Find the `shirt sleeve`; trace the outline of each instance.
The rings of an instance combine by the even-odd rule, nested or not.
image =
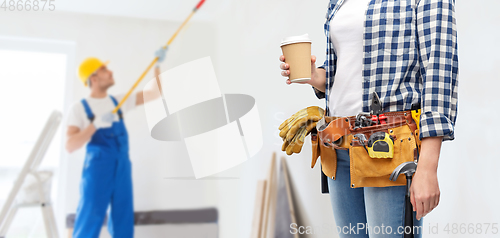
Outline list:
[[[312,87],[317,98],[320,99],[325,98],[325,93],[320,91],[313,86]],[[319,68],[327,70],[324,68],[326,68],[327,60],[325,60],[323,65],[318,67]],[[325,85],[326,84],[326,80],[328,80],[327,78],[325,81]],[[326,86],[325,87],[326,89]]]
[[[458,66],[456,21],[455,20],[454,0],[420,0],[417,6],[417,39],[420,61],[420,71],[423,87],[421,101],[420,134],[420,138],[443,136],[444,141],[454,139],[454,126],[456,121],[458,97]]]
[[[125,113],[135,108],[136,106],[136,92],[132,92],[130,95],[121,107],[122,112]],[[126,94],[119,94],[115,96],[115,97],[118,102],[118,103],[122,100],[125,95]]]
[[[68,113],[67,126],[75,126],[79,128],[80,130],[83,129],[85,123],[84,120],[88,119],[82,114],[83,106],[78,103],[74,103],[76,104],[73,104]]]

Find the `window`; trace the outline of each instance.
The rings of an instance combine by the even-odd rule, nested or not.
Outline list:
[[[0,108],[1,112],[0,123],[0,207],[2,207],[9,194],[12,187],[27,159],[44,126],[53,110],[64,112],[65,92],[67,88],[65,84],[68,77],[68,73],[69,55],[73,56],[74,45],[66,42],[55,42],[51,41],[8,38],[0,38],[0,81],[2,85],[0,89]],[[14,237],[46,237],[40,207],[19,209],[6,235]],[[60,126],[53,139],[45,155],[39,168],[52,171],[54,174],[52,178],[52,200],[55,211],[59,184],[57,178],[60,174],[62,145],[62,131]]]

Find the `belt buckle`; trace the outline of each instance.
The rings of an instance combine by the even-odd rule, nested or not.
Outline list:
[[[368,126],[371,126],[372,124],[370,119],[371,115],[370,113],[363,112],[359,112],[356,116],[356,117],[353,130],[357,130],[356,129]],[[370,125],[367,125],[367,123],[370,123]]]

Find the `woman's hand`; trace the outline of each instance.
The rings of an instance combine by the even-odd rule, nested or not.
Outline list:
[[[424,169],[417,168],[417,170],[413,178],[412,183],[410,190],[411,196],[411,202],[413,206],[413,210],[417,211],[416,218],[419,220],[433,210],[439,204],[440,192],[437,177],[437,171],[433,171]]]
[[[311,80],[304,82],[299,82],[297,83],[304,84],[309,84],[313,85],[316,80],[317,77],[315,76],[317,75],[316,70],[317,70],[315,65],[316,59],[316,58],[313,54],[311,57]],[[290,73],[289,66],[286,62],[285,64],[285,59],[284,55],[281,55],[279,59],[280,59],[281,62],[284,62],[280,65],[280,69],[282,69],[281,75],[284,77],[289,77]],[[292,83],[288,78],[286,81],[287,84],[291,84]]]
[[[414,174],[410,190],[411,196],[411,202],[413,206],[413,210],[417,212],[416,217],[419,220],[433,210],[439,203],[440,195],[440,191],[437,176],[437,169],[441,145],[442,141],[442,137],[429,137],[422,140],[421,150],[418,165],[415,174]]]

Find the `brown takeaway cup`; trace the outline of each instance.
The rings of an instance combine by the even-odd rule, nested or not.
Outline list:
[[[306,35],[288,37],[282,40],[281,46],[283,53],[285,57],[285,61],[289,66],[290,73],[289,78],[291,82],[305,82],[311,80],[311,40],[309,39],[308,34],[304,34]]]

